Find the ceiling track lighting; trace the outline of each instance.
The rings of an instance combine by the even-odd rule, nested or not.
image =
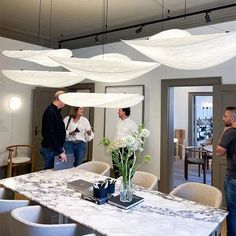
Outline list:
[[[211,18],[210,17],[209,12],[206,12],[205,18],[206,22],[206,23],[210,23],[211,22]]]
[[[143,29],[143,28],[142,24],[136,31],[137,34],[141,33]]]
[[[220,10],[236,7],[236,3],[231,3],[233,4],[224,5],[216,7],[206,9],[187,13],[175,16],[166,15],[168,16],[165,18],[160,19],[143,23],[141,24],[142,26],[151,25],[164,22],[178,19],[183,18],[190,17],[196,15],[203,14],[207,12],[219,11]],[[80,36],[75,37],[71,38],[65,39],[58,41],[58,47],[61,48],[64,43],[76,40],[84,39],[85,38],[94,37],[97,35],[102,35],[112,33],[119,31],[137,28],[138,27],[140,27],[140,24],[134,24],[136,25],[131,25],[119,28],[112,29],[104,31],[98,32]],[[168,10],[167,14],[171,13]]]
[[[97,44],[99,43],[99,39],[97,35],[96,35],[94,39]]]

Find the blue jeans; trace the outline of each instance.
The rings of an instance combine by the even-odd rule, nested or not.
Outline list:
[[[229,213],[227,216],[227,236],[236,236],[236,179],[232,179],[226,176],[224,182],[224,189],[227,207],[227,209]]]
[[[69,141],[66,141],[64,145],[65,150],[66,154],[74,154],[75,160],[74,166],[76,167],[77,166],[81,164],[82,164],[83,161],[86,153],[86,143],[81,141],[80,141],[77,143]]]
[[[53,150],[50,148],[45,148],[41,146],[40,151],[41,155],[43,155],[45,164],[45,169],[50,169],[54,167],[54,159],[56,155],[55,151],[54,153]]]

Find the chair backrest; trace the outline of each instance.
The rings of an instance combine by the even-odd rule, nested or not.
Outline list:
[[[195,157],[200,158],[202,155],[203,154],[207,152],[203,150],[201,146],[187,146],[189,147],[185,147],[185,154],[189,157]]]
[[[12,176],[12,167],[25,164],[27,163],[31,163],[31,171],[34,171],[35,154],[34,147],[33,145],[25,145],[21,144],[19,145],[15,145],[7,146],[8,156],[8,177]]]
[[[0,235],[3,236],[9,236],[10,228],[10,217],[11,211],[19,207],[26,206],[30,205],[30,201],[26,200],[13,200],[14,196],[14,193],[10,192],[10,191],[3,188],[0,188],[0,197],[1,195],[0,204]]]
[[[110,166],[109,164],[105,162],[95,161],[89,161],[91,162],[87,162],[82,164],[77,167],[77,168],[86,170],[92,172],[94,172],[101,175],[110,176]]]
[[[197,161],[195,164],[199,164],[200,158],[202,163],[205,163],[207,154],[207,151],[202,149],[202,147],[200,146],[189,146],[185,148],[185,163],[188,162],[186,163],[191,162],[189,163]],[[196,160],[198,159],[199,161]]]
[[[47,221],[48,219],[42,207],[40,206],[30,206],[26,207],[23,207],[16,209],[11,212],[11,236],[46,236],[44,235],[51,236],[75,236],[80,235],[79,232],[79,228],[77,224],[76,223],[64,224],[51,224]]]
[[[146,188],[151,190],[152,189],[157,188],[157,184],[158,178],[153,174],[147,172],[141,171],[136,171],[132,179],[133,184],[135,184]]]
[[[180,185],[174,189],[170,192],[170,195],[172,195],[186,199],[200,203],[209,206],[217,208],[220,208],[222,201],[222,194],[220,190],[213,186],[208,185],[200,183],[193,182],[189,182]]]
[[[0,199],[12,199],[13,200],[14,199],[14,195],[15,195],[13,191],[3,188],[0,188]]]
[[[157,189],[158,187],[158,180],[157,176],[154,175],[150,173],[142,171],[136,171],[132,179],[132,183],[139,186],[146,188],[150,190]],[[122,176],[118,177],[120,178],[116,178],[121,181],[122,181]]]

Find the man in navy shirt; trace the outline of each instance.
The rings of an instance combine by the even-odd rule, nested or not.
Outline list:
[[[42,120],[42,132],[43,140],[41,144],[41,146],[40,153],[43,155],[45,163],[45,169],[49,169],[54,167],[54,157],[59,154],[61,162],[66,162],[67,160],[67,156],[66,156],[64,148],[63,148],[65,140],[66,134],[64,122],[60,112],[61,110],[65,105],[62,101],[59,100],[59,95],[63,94],[65,92],[63,91],[59,91],[55,93],[53,102],[48,106],[44,112]]]

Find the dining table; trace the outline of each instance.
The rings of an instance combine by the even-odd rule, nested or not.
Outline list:
[[[211,153],[213,153],[213,146],[214,145],[211,144],[203,146],[203,149],[208,152]]]
[[[115,236],[127,236],[125,235],[146,236],[155,235],[162,236],[172,235],[179,236],[205,236],[213,234],[215,230],[223,221],[228,213],[224,210],[214,208],[180,198],[157,191],[153,190],[149,190],[138,186],[133,187],[135,195],[145,198],[143,202],[127,210],[115,206],[108,203],[99,205],[81,198],[81,192],[68,188],[67,183],[78,179],[82,179],[93,183],[107,178],[106,176],[102,176],[92,172],[87,171],[74,167],[74,168],[55,171],[51,169],[31,173],[8,178],[0,180],[0,185],[18,193],[41,205],[53,210],[64,216],[92,229],[102,235]],[[117,179],[114,195],[118,195],[120,183]]]

